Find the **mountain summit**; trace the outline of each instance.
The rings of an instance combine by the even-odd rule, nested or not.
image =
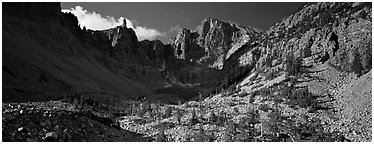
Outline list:
[[[193,31],[186,29],[182,29],[174,39],[173,37],[172,44],[175,49],[175,55],[179,58],[197,62],[208,66],[214,68],[222,69],[225,58],[229,53],[233,53],[236,49],[230,50],[234,47],[239,47],[250,39],[259,34],[257,31],[252,28],[239,25],[231,22],[223,21],[213,18],[205,18],[199,26]]]

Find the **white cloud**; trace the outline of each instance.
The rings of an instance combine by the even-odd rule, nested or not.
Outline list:
[[[70,12],[75,15],[78,19],[79,23],[81,27],[85,26],[87,29],[98,30],[102,30],[112,28],[117,26],[122,25],[124,19],[126,19],[126,26],[129,28],[135,29],[134,30],[139,40],[149,39],[150,40],[154,40],[160,37],[165,37],[166,35],[167,34],[161,32],[156,29],[148,28],[144,26],[141,26],[135,25],[135,21],[122,17],[116,18],[109,16],[102,16],[101,14],[94,12],[90,12],[86,10],[83,7],[79,6],[74,7],[76,8],[66,9],[62,9],[62,12]]]

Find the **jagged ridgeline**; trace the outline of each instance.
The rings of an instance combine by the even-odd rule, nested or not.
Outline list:
[[[233,23],[210,18],[204,19],[194,32],[184,29],[174,38],[172,44],[164,44],[157,40],[151,41],[147,40],[139,41],[133,29],[129,28],[124,25],[101,31],[95,31],[80,27],[77,19],[73,14],[60,12],[60,3],[5,3],[4,8],[4,35],[9,35],[4,38],[4,62],[6,95],[3,100],[10,100],[15,97],[6,96],[19,93],[21,98],[26,97],[33,98],[25,95],[24,90],[37,94],[52,94],[57,96],[70,91],[93,92],[102,92],[123,97],[148,97],[155,93],[174,97],[176,99],[188,100],[196,96],[200,91],[205,95],[210,93],[213,87],[222,80],[223,75],[221,71],[225,60],[239,48],[260,32],[250,28]],[[47,80],[43,83],[37,81],[36,77],[41,77],[45,75]],[[31,72],[34,76],[28,76]],[[17,34],[20,36],[10,37]]]
[[[310,3],[305,5],[301,10],[285,18],[281,21],[277,23],[264,33],[252,39],[238,50],[225,62],[223,70],[227,75],[225,76],[226,84],[230,85],[240,81],[252,72],[264,70],[269,67],[278,67],[285,70],[285,62],[287,57],[291,56],[295,58],[301,58],[306,66],[314,66],[327,61],[332,66],[342,71],[349,72],[354,72],[361,75],[367,72],[371,69],[371,23],[371,3]]]
[[[195,30],[183,29],[172,39],[170,44],[165,44],[158,40],[147,40],[139,41],[134,29],[126,27],[126,23],[106,30],[90,30],[80,26],[77,17],[70,13],[61,12],[61,3],[3,3],[3,65],[2,86],[3,118],[3,141],[10,141],[252,141],[371,141],[371,99],[372,3],[307,3],[293,14],[284,18],[269,29],[265,31],[228,21],[211,18],[205,18]]]

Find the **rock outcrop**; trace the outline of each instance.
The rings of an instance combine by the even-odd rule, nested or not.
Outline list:
[[[371,69],[371,16],[371,3],[307,3],[301,10],[277,23],[262,35],[252,39],[238,50],[226,61],[223,69],[227,75],[225,77],[225,83],[229,85],[237,81],[246,76],[248,72],[262,69],[265,67],[280,65],[286,60],[287,56],[298,57],[309,63],[304,64],[309,66],[327,62],[331,65],[341,70],[348,72],[355,72],[360,75]]]
[[[62,13],[60,3],[6,3],[4,9],[4,16],[7,21],[4,25],[4,34],[8,36],[5,39],[4,51],[6,62],[4,65],[6,73],[4,82],[6,86],[17,85],[19,87],[12,87],[6,90],[6,95],[14,95],[18,90],[13,89],[27,89],[39,93],[48,92],[40,88],[47,86],[53,92],[63,93],[69,91],[104,91],[131,97],[138,96],[150,96],[152,91],[172,85],[193,87],[197,85],[204,85],[205,88],[210,87],[214,84],[215,80],[216,72],[198,64],[182,59],[178,59],[174,54],[174,49],[172,45],[164,44],[158,40],[152,41],[145,40],[139,42],[133,29],[126,27],[126,23],[120,26],[106,30],[98,31],[90,30],[85,28],[81,29],[79,25],[78,20],[72,13]],[[27,77],[27,72],[36,73],[32,71],[37,71],[42,76],[47,77],[49,82],[56,82],[56,84],[43,83],[43,86],[36,84],[29,84],[34,82]],[[14,35],[15,31],[19,34],[12,39],[9,36]],[[21,39],[21,43],[16,42],[18,37]],[[33,45],[31,48],[27,49],[27,45]],[[29,20],[31,23],[25,23],[24,20]],[[189,53],[191,58],[196,54]],[[7,101],[12,97],[5,96]],[[16,74],[23,70],[25,73]],[[20,10],[17,14],[14,10]],[[26,100],[23,96],[19,98]],[[25,65],[32,65],[26,68]],[[47,15],[44,10],[49,12]]]
[[[103,32],[92,31],[80,28],[76,17],[70,13],[62,13],[60,3],[4,3],[3,26],[3,57],[4,61],[3,66],[4,73],[3,88],[4,91],[3,100],[9,102],[45,101],[57,99],[65,94],[73,91],[78,92],[104,93],[120,100],[127,97],[149,96],[153,93],[149,83],[145,83],[146,79],[143,73],[145,73],[151,76],[155,70],[146,65],[141,67],[147,61],[142,61],[132,57],[120,57],[126,52],[131,54],[133,49],[132,45],[137,45],[137,41],[135,33],[131,33],[132,30],[126,28],[113,32],[113,35],[120,37],[117,45],[113,48],[111,39]],[[161,73],[157,75],[158,80],[154,80],[152,84],[157,84],[162,83]],[[118,55],[114,55],[116,48],[121,45],[123,49]],[[139,77],[144,77],[142,80],[138,80]],[[121,58],[129,61],[123,62]],[[127,42],[128,37],[132,38]],[[146,69],[150,69],[148,73]]]
[[[123,23],[123,25],[117,27],[102,31],[108,38],[111,43],[112,48],[111,51],[112,56],[110,57],[114,57],[118,60],[124,59],[127,55],[134,55],[132,56],[139,54],[138,44],[138,40],[134,30],[131,28],[127,28],[125,24],[127,23]]]
[[[218,95],[225,95],[229,98],[244,94],[248,98],[256,99],[256,94],[260,98],[259,102],[261,106],[273,103],[278,111],[282,104],[295,110],[295,115],[302,111],[308,111],[304,114],[318,119],[317,123],[322,125],[325,136],[332,132],[338,132],[341,138],[333,141],[371,141],[371,119],[371,112],[366,110],[371,107],[371,91],[370,87],[371,75],[372,23],[372,12],[371,3],[308,3],[297,12],[285,18],[276,24],[263,34],[251,40],[239,49],[226,60],[223,69],[225,76],[222,87],[230,87]],[[286,117],[292,115],[289,110],[285,110],[279,114]],[[268,110],[264,109],[264,117]],[[296,92],[303,89],[303,93]],[[310,136],[315,137],[313,131]],[[308,109],[299,110],[303,107]],[[292,117],[293,121],[298,118]]]
[[[163,44],[161,41],[157,40],[152,41],[146,40],[144,40],[139,42],[140,47],[139,47],[142,52],[147,56],[147,58],[157,64],[160,64],[166,62],[164,61],[169,61],[174,58],[173,49],[171,45],[167,44]]]
[[[214,68],[221,69],[223,65],[224,60],[228,58],[231,54],[235,52],[239,46],[236,45],[241,45],[259,33],[259,32],[252,28],[239,25],[232,22],[222,21],[212,18],[205,18],[202,22],[196,29],[193,33],[191,30],[185,29],[181,30],[178,34],[173,40],[172,44],[175,49],[174,53],[177,58],[195,62]],[[231,48],[236,47],[233,49]]]

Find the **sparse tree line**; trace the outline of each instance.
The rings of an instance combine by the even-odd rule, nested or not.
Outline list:
[[[162,123],[161,120],[170,118],[174,124],[196,130],[196,133],[192,134],[187,134],[183,136],[185,141],[193,141],[197,142],[208,141],[218,141],[216,140],[225,141],[253,141],[255,135],[261,133],[254,128],[255,124],[259,123],[259,118],[258,111],[252,110],[254,109],[249,110],[245,117],[240,119],[238,123],[232,120],[232,115],[224,111],[210,109],[205,105],[201,103],[202,99],[200,96],[200,102],[192,105],[184,104],[190,108],[185,109],[181,109],[177,107],[168,106],[164,106],[160,103],[151,104],[147,102],[133,102],[129,108],[129,114],[135,116],[146,118],[150,121],[154,121],[158,123]],[[156,136],[155,141],[175,141],[165,134],[165,130],[171,127],[166,126],[162,126],[156,130],[159,132]],[[223,131],[218,129],[214,130],[208,130],[204,129],[204,125],[214,125],[217,127],[222,127]],[[217,136],[218,131],[222,131],[223,135]],[[239,113],[238,108],[233,112]]]
[[[252,93],[240,92],[239,87],[236,87],[236,83],[226,89],[221,89],[222,96],[230,96],[234,94],[240,97],[249,97],[252,103],[254,96],[261,95],[264,101],[273,100],[276,105],[271,107],[265,103],[240,112],[235,106],[233,112],[229,113],[223,110],[216,110],[203,102],[203,97],[200,93],[198,102],[181,104],[180,101],[177,106],[167,105],[160,102],[153,102],[146,100],[142,100],[128,101],[124,103],[123,115],[128,116],[136,116],[146,120],[148,122],[156,122],[160,127],[156,128],[157,134],[154,141],[177,141],[167,131],[176,126],[186,127],[193,132],[180,135],[184,141],[193,141],[197,142],[204,141],[223,141],[227,142],[236,141],[300,141],[312,139],[316,141],[333,141],[341,137],[335,133],[326,133],[318,129],[322,125],[318,124],[318,119],[306,120],[306,123],[299,123],[282,115],[278,105],[284,103],[289,105],[294,108],[309,108],[312,113],[318,108],[318,104],[315,100],[315,96],[310,93],[306,87],[296,87],[298,77],[302,75],[305,71],[301,64],[301,59],[288,56],[285,62],[285,71],[289,78],[284,82],[271,88],[263,89]],[[98,107],[101,105],[87,97],[76,94],[75,98],[69,97],[65,98],[75,105],[77,109],[83,109],[92,106]],[[163,125],[166,119],[170,120],[171,125]],[[234,121],[234,117],[239,114],[243,116]],[[215,129],[205,129],[210,125],[214,125]],[[265,117],[260,115],[266,113]]]

